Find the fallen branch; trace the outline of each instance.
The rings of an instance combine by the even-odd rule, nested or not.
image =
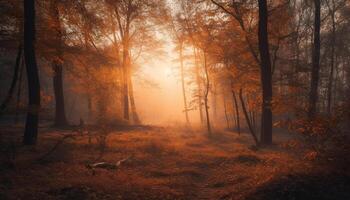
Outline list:
[[[95,175],[95,169],[99,168],[102,169],[111,170],[115,170],[119,168],[122,164],[131,158],[131,156],[128,157],[123,159],[118,161],[119,162],[114,163],[104,162],[99,162],[92,164],[87,164],[86,167],[87,168],[91,170],[92,170],[93,175]]]
[[[257,147],[259,146],[259,142],[253,127],[252,124],[252,123],[249,117],[248,112],[245,105],[242,93],[242,89],[241,88],[239,92],[239,96],[242,106],[243,112],[245,116],[246,121],[251,134],[252,135]]]

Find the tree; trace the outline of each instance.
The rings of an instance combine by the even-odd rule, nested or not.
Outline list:
[[[263,102],[262,103],[262,112],[261,133],[261,140],[262,144],[266,144],[267,145],[272,143],[272,82],[271,65],[269,49],[268,34],[268,19],[267,0],[259,0],[259,32],[258,30],[259,46],[260,57],[261,63],[260,62],[261,70],[261,77]]]
[[[56,106],[55,104],[55,126],[64,126],[68,125],[66,117],[64,97],[63,84],[63,69],[62,65],[63,61],[63,44],[64,42],[62,38],[63,36],[62,31],[62,27],[60,19],[58,0],[52,0],[51,4],[51,8],[50,10],[52,14],[53,22],[54,37],[53,39],[55,42],[55,55],[53,59],[52,66],[53,71],[54,75],[53,80],[54,92]]]
[[[179,59],[180,63],[180,73],[181,79],[182,93],[184,105],[184,110],[186,123],[188,126],[190,122],[189,120],[189,116],[188,114],[189,110],[187,102],[186,88],[185,81],[185,77],[184,60],[184,56],[185,32],[182,28],[181,26],[183,22],[183,20],[178,14],[177,18],[171,21],[171,27],[170,27],[174,40],[176,44],[176,49],[178,52]]]
[[[185,85],[185,75],[184,71],[183,50],[183,41],[178,41],[180,42],[179,47],[179,51],[180,67],[181,75],[182,91],[183,93],[184,109],[186,120],[186,122],[187,124],[191,123],[189,121],[188,110],[187,101]]]
[[[206,116],[207,130],[209,135],[211,135],[212,132],[211,127],[209,112],[208,99],[209,92],[210,88],[210,80],[208,66],[207,58],[207,54],[206,49],[203,50],[204,64],[205,77],[206,81],[205,86],[204,103]]]
[[[122,47],[122,55],[123,87],[123,97],[124,119],[128,121],[130,120],[129,111],[130,113],[129,104],[129,97],[130,101],[131,112],[135,123],[140,123],[139,118],[137,114],[135,102],[133,93],[133,89],[130,84],[132,80],[132,63],[133,63],[131,54],[133,45],[134,45],[135,37],[142,33],[139,31],[149,32],[153,24],[157,24],[164,23],[164,20],[167,20],[167,13],[166,6],[164,1],[154,0],[106,0],[107,6],[113,9],[115,19],[112,23],[116,25],[119,39]],[[146,18],[149,23],[144,23]],[[163,15],[162,19],[158,18]]]
[[[251,117],[249,117],[248,111],[244,102],[243,93],[242,89],[240,89],[239,94],[239,96],[242,107],[243,112],[249,129],[252,136],[255,142],[256,146],[259,146],[259,142],[255,132],[255,130]]]
[[[35,0],[24,0],[24,55],[27,73],[29,102],[28,107],[26,122],[24,135],[23,142],[26,145],[33,145],[36,143],[38,130],[38,124],[40,104],[40,85],[36,60],[34,41],[35,42]]]
[[[198,47],[198,42],[196,37],[196,33],[195,22],[196,16],[195,16],[198,12],[198,10],[196,10],[195,2],[192,1],[180,0],[180,10],[182,11],[179,16],[183,17],[180,24],[183,28],[182,28],[185,33],[186,33],[187,37],[187,41],[191,44],[193,49],[194,71],[195,80],[196,88],[194,92],[195,101],[192,102],[196,105],[197,103],[200,120],[200,121],[203,125],[204,121],[203,110],[203,95],[202,86],[203,84],[201,74],[201,67],[199,62],[200,56],[200,51]]]
[[[321,5],[320,0],[314,0],[314,10],[315,8],[314,15],[314,38],[313,45],[312,60],[311,81],[309,100],[309,104],[308,113],[309,118],[312,119],[314,118],[317,110],[318,92],[319,81],[320,61],[320,27],[321,21],[320,17],[321,13]]]
[[[2,113],[10,101],[12,99],[16,84],[17,84],[18,80],[18,73],[19,75],[22,53],[22,45],[20,44],[18,48],[15,64],[14,68],[14,72],[10,88],[6,97],[4,101],[1,103],[0,108],[0,114]]]

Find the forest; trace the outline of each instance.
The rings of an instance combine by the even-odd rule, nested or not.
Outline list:
[[[0,0],[0,200],[212,200],[348,200],[350,196],[350,0]]]

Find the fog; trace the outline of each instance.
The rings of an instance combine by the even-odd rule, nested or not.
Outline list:
[[[165,48],[162,50],[166,51],[164,56],[156,56],[152,58],[147,57],[147,62],[139,64],[141,68],[134,74],[134,91],[137,110],[143,123],[151,125],[168,125],[176,123],[185,123],[185,118],[184,107],[179,70],[179,63],[174,61],[178,57],[173,51],[173,45],[170,41],[166,41]],[[191,92],[189,88],[186,92],[189,97]]]

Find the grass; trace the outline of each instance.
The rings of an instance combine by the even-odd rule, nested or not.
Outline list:
[[[107,136],[105,149],[102,155],[95,140],[89,145],[87,137],[78,137],[74,140],[68,140],[62,145],[43,162],[35,161],[47,152],[63,135],[70,132],[50,129],[42,129],[40,133],[39,142],[35,149],[18,147],[12,168],[2,168],[0,172],[0,199],[127,199],[239,199],[252,199],[251,195],[261,196],[261,192],[268,184],[291,174],[306,173],[313,170],[312,164],[302,159],[302,155],[298,155],[296,151],[291,150],[284,145],[278,145],[256,151],[251,146],[253,142],[248,134],[237,135],[231,132],[216,133],[211,139],[199,131],[189,131],[172,128],[151,127],[141,128],[125,129],[117,131],[110,131]],[[131,157],[116,170],[98,169],[93,174],[86,164],[96,162],[103,162],[115,163],[127,157]],[[6,136],[16,141],[20,140],[20,129],[12,128],[4,131]],[[283,142],[277,139],[277,144]],[[4,157],[3,163],[7,161]]]

